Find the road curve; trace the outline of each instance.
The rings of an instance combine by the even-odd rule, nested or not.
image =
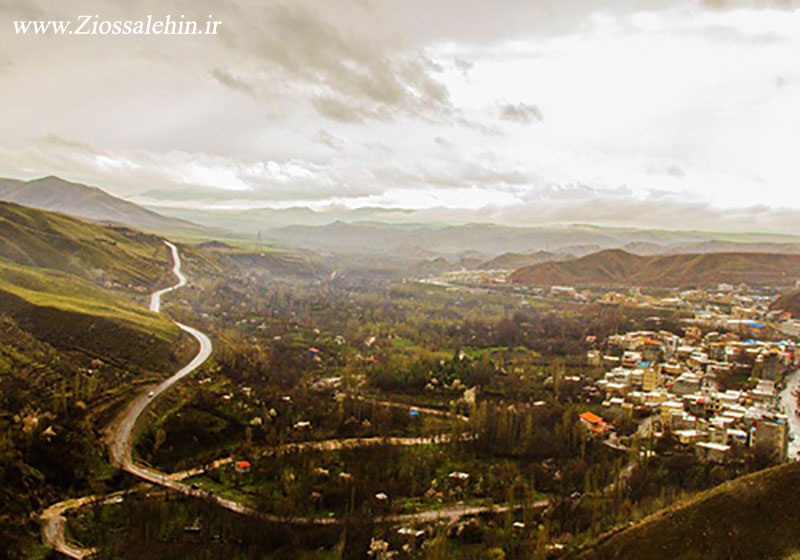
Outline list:
[[[112,460],[124,469],[152,482],[156,482],[133,462],[132,456],[133,436],[133,430],[139,418],[149,404],[180,380],[193,372],[205,362],[212,353],[212,343],[205,334],[193,328],[179,323],[175,323],[183,330],[195,338],[200,344],[199,352],[189,363],[171,377],[163,381],[148,393],[141,394],[129,405],[127,411],[110,437],[110,449]]]
[[[156,291],[151,295],[150,306],[150,310],[157,313],[160,312],[161,302],[162,295],[187,285],[187,280],[181,270],[181,265],[182,265],[177,247],[171,242],[165,241],[165,244],[170,248],[173,262],[172,274],[178,279],[177,283],[169,287]]]
[[[191,327],[176,322],[180,329],[194,337],[199,342],[199,351],[190,363],[149,391],[138,396],[129,404],[122,417],[109,434],[109,448],[112,461],[123,469],[148,482],[191,496],[207,499],[228,510],[272,522],[313,525],[326,525],[342,523],[340,519],[305,516],[280,516],[257,511],[243,504],[181,482],[185,478],[199,474],[195,470],[169,474],[135,463],[132,454],[134,429],[139,418],[152,402],[176,383],[193,372],[209,358],[213,349],[211,341],[205,334]],[[93,555],[96,551],[92,549],[83,549],[67,543],[64,536],[66,520],[64,514],[69,510],[97,502],[110,503],[124,498],[116,493],[108,496],[94,496],[62,501],[47,508],[41,515],[43,542],[70,558],[82,559]],[[376,518],[383,522],[427,522],[435,520],[452,521],[464,516],[488,512],[498,513],[523,507],[519,505],[471,506],[457,504],[439,509],[409,514],[399,514]],[[450,440],[449,436],[436,436],[432,438],[372,438],[291,444],[275,451],[300,451],[312,449],[336,449],[387,443],[401,445],[417,445],[425,443],[443,443]],[[162,296],[188,284],[181,270],[180,254],[175,244],[164,241],[171,251],[173,260],[173,273],[178,280],[174,285],[151,294],[150,311],[160,312]],[[444,411],[376,400],[361,397],[362,400],[404,408],[412,408],[425,413],[467,421],[466,417]],[[540,500],[529,505],[540,507],[546,506],[546,500]],[[232,459],[227,458],[215,462],[221,467]]]
[[[125,470],[149,481],[159,483],[151,474],[150,470],[135,465],[132,458],[133,432],[137,421],[148,405],[179,381],[196,370],[210,357],[213,349],[211,341],[205,334],[189,326],[176,322],[177,326],[197,340],[199,344],[199,351],[191,361],[176,373],[159,384],[153,389],[136,397],[129,405],[123,417],[109,437],[111,460]],[[160,312],[162,295],[187,285],[186,278],[181,271],[181,264],[180,255],[176,246],[165,240],[166,245],[171,249],[173,264],[172,272],[178,280],[176,284],[164,289],[154,292],[151,297],[150,310],[154,312]]]
[[[196,339],[199,344],[199,351],[189,363],[172,376],[158,384],[155,388],[136,397],[128,406],[121,420],[117,423],[109,437],[109,449],[112,461],[123,469],[147,481],[179,490],[174,484],[166,484],[166,474],[135,464],[132,458],[133,432],[138,419],[151,402],[183,378],[193,372],[209,358],[213,349],[211,341],[205,334],[191,327],[176,322],[178,327]],[[82,549],[67,543],[64,534],[65,518],[63,514],[67,511],[105,498],[96,496],[62,501],[47,508],[41,515],[43,541],[56,550],[69,557],[79,559],[90,556],[96,551],[88,549]],[[172,272],[177,279],[176,283],[169,287],[153,292],[150,301],[150,310],[157,313],[161,311],[161,300],[162,296],[187,284],[187,280],[181,271],[181,261],[179,251],[173,243],[165,241],[171,252],[173,263]]]

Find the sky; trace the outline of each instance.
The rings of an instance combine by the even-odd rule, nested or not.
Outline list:
[[[517,225],[568,222],[684,228],[800,229],[799,157],[800,133],[800,2],[789,0],[696,1],[502,0],[317,0],[213,2],[209,0],[122,2],[0,0],[0,159],[0,176],[28,178],[51,174],[95,185],[136,202],[160,206],[234,209],[256,207],[410,208],[425,219],[490,221]],[[14,20],[76,20],[83,14],[113,21],[169,16],[222,21],[215,36],[66,36],[14,34]]]

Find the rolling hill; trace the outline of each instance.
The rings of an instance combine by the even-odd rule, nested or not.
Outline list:
[[[38,549],[39,528],[31,514],[57,498],[103,489],[110,475],[99,431],[129,399],[129,394],[139,386],[162,378],[165,371],[173,371],[188,360],[192,343],[167,316],[153,313],[135,302],[136,288],[148,291],[168,275],[171,263],[160,238],[117,226],[108,226],[0,201],[0,435],[0,503],[4,504],[0,522],[0,557],[45,557]],[[103,288],[109,284],[126,290]]]
[[[153,366],[166,361],[170,357],[172,344],[178,339],[179,330],[170,320],[70,274],[10,264],[0,260],[0,307],[2,314],[12,318],[24,329],[38,338],[58,347],[83,350],[94,355],[112,357],[118,361]]]
[[[716,253],[640,256],[616,249],[599,252],[576,259],[560,262],[548,262],[519,269],[512,274],[511,281],[516,284],[541,286],[564,285],[581,286],[596,285],[654,286],[663,287],[692,286],[709,286],[723,283],[771,286],[783,286],[793,284],[800,275],[800,255],[765,253]]]
[[[162,238],[121,227],[82,221],[77,218],[0,201],[0,313],[10,317],[34,336],[59,347],[80,348],[95,354],[109,355],[121,360],[154,365],[167,359],[180,332],[173,323],[162,316],[154,314],[133,301],[167,280],[170,273],[171,261]]]
[[[67,181],[55,176],[47,176],[42,178],[26,181],[11,179],[0,179],[0,200],[11,202],[40,209],[57,212],[89,220],[121,224],[147,231],[158,232],[203,233],[202,227],[180,219],[165,216],[114,196],[98,188]]]
[[[114,283],[132,287],[149,288],[169,270],[169,256],[161,238],[122,227],[86,222],[75,218],[0,201],[0,257],[10,262],[26,266],[53,269],[74,274],[99,283]]]
[[[800,533],[796,530],[800,523],[800,512],[795,501],[800,481],[800,463],[794,462],[732,480],[676,506],[665,509],[624,530],[602,537],[591,546],[568,556],[581,560],[601,560],[639,558],[654,560],[724,558],[753,559],[786,558],[800,552]]]
[[[227,243],[216,241],[208,241],[193,246],[207,256],[216,259],[221,265],[229,268],[233,266],[241,270],[257,270],[279,275],[310,277],[329,273],[328,268],[310,254],[299,251],[287,251],[275,249],[267,246],[235,246]]]

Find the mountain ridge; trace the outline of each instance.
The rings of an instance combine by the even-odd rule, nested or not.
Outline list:
[[[99,187],[69,181],[53,175],[43,177],[26,181],[6,178],[0,179],[0,200],[11,202],[43,210],[60,213],[92,221],[117,223],[143,230],[157,232],[171,231],[200,232],[205,228],[185,220],[164,216],[156,212],[110,194]]]
[[[548,262],[518,269],[509,277],[513,284],[541,286],[564,285],[578,286],[602,285],[651,286],[658,287],[695,286],[709,286],[721,283],[784,286],[792,284],[800,275],[800,255],[777,253],[710,253],[663,255],[636,255],[620,249],[609,249],[571,260],[558,262]]]

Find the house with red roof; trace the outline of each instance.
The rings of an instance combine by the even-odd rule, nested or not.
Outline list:
[[[587,411],[579,415],[579,420],[583,423],[594,433],[602,435],[610,429],[610,425],[605,422],[603,418],[591,412]]]

